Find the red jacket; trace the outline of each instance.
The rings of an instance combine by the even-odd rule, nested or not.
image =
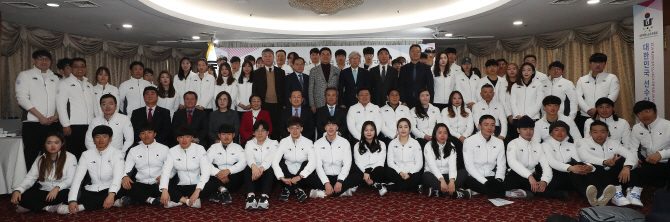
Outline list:
[[[240,132],[241,139],[240,140],[240,144],[244,143],[252,137],[254,133],[253,130],[253,116],[252,111],[247,111],[249,112],[244,113],[241,120],[239,132]],[[262,120],[266,121],[269,125],[269,131],[268,136],[272,133],[273,128],[269,112],[264,110],[261,110],[258,115],[256,120]]]

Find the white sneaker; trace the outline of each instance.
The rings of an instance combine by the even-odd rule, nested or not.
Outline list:
[[[591,206],[596,206],[598,205],[597,188],[594,186],[593,185],[589,185],[587,188],[585,193],[588,201]]]
[[[269,208],[269,204],[268,197],[262,196],[261,197],[258,202],[257,205],[257,209],[267,209]]]
[[[479,195],[479,193],[475,191],[471,191],[471,195],[474,196],[475,195]]]
[[[386,186],[382,184],[382,188],[378,190],[380,195],[380,196],[384,196],[387,192],[387,190]]]
[[[347,189],[347,190],[343,192],[340,196],[342,197],[343,196],[354,196],[352,195],[353,193],[352,189]]]
[[[614,196],[611,201],[611,202],[617,206],[623,206],[630,205],[631,203],[624,195],[621,189],[621,186],[616,186],[616,192]]]
[[[631,204],[636,206],[643,207],[643,205],[641,201],[641,193],[643,188],[639,187],[636,187],[632,188],[628,188],[627,190],[627,194],[628,194],[626,198]]]
[[[19,213],[25,213],[30,212],[30,210],[19,205],[16,205],[16,212]]]
[[[598,206],[606,206],[609,201],[614,197],[617,191],[614,185],[608,185],[603,191],[603,192],[600,198],[598,198]]]
[[[201,201],[199,197],[191,206],[191,207],[196,208],[201,208]]]
[[[247,198],[247,203],[246,201],[245,209],[249,210],[256,209],[257,207],[257,200],[256,202],[255,196],[250,196],[248,197]]]
[[[310,196],[308,197],[313,198],[325,198],[325,191],[316,189],[312,189],[310,192]]]
[[[113,206],[116,207],[121,207],[123,206],[122,201],[121,199],[118,199],[114,201]]]
[[[164,206],[163,207],[167,209],[168,208],[170,208],[180,206],[184,204],[180,202],[177,202],[169,201],[167,206],[162,205]]]
[[[60,214],[70,214],[69,207],[69,205],[60,205],[59,207],[58,205],[57,213]]]
[[[355,187],[350,188],[352,192],[356,192],[358,188],[358,186],[353,186]]]

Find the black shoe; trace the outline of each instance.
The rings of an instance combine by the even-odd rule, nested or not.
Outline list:
[[[212,202],[217,202],[217,203],[221,201],[220,193],[216,192],[218,193],[214,193],[209,197],[209,201]]]
[[[261,197],[258,202],[257,207],[257,209],[267,209],[269,208],[269,204],[268,197],[264,196],[261,196]]]
[[[162,205],[160,201],[160,198],[154,198],[154,200],[150,203],[153,205],[159,206]]]
[[[431,197],[440,197],[440,190],[434,190],[431,188],[433,187],[429,188],[429,191],[428,196]]]
[[[232,197],[229,191],[228,190],[224,191],[221,195],[222,203],[223,205],[227,205],[232,203]]]
[[[300,203],[301,203],[307,199],[307,196],[305,192],[301,189],[297,189],[296,191],[296,195],[299,202]]]
[[[280,201],[288,201],[290,195],[290,191],[289,191],[288,187],[284,187],[282,190],[280,195],[279,198]]]
[[[469,189],[465,190],[465,189],[460,188],[453,192],[452,197],[454,199],[470,199],[472,195],[470,190]]]
[[[249,210],[253,209],[257,209],[257,203],[254,195],[252,195],[248,197],[246,202],[245,209]]]
[[[420,183],[417,187],[417,192],[420,194],[424,193],[423,192],[423,187]]]

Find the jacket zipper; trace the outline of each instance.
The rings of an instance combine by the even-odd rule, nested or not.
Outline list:
[[[189,178],[189,185],[193,184],[192,183],[192,180],[190,175],[189,176],[188,174],[190,174],[190,171],[188,168],[188,155],[187,150],[184,150],[185,156],[185,167],[187,174],[187,177]]]

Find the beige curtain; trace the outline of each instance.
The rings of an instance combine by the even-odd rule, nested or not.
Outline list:
[[[46,49],[50,51],[53,57],[52,70],[57,72],[56,63],[59,58],[83,57],[87,62],[87,76],[90,82],[95,84],[95,72],[98,67],[104,66],[110,69],[110,83],[118,87],[124,81],[130,78],[128,65],[133,61],[142,61],[147,68],[152,68],[156,74],[162,70],[167,70],[174,75],[177,71],[177,65],[181,57],[187,56],[193,58],[204,57],[205,50],[197,49],[183,49],[160,46],[151,46],[105,40],[74,35],[30,27],[3,21],[2,26],[2,42],[0,64],[0,116],[21,116],[22,111],[15,97],[14,83],[19,72],[33,67],[31,54],[38,49]],[[157,84],[157,77],[154,77],[154,84]]]
[[[453,47],[457,49],[459,59],[465,56],[472,57],[473,67],[477,67],[485,73],[484,66],[486,60],[504,58],[509,62],[514,62],[520,65],[523,61],[524,56],[530,54],[537,56],[538,71],[546,73],[549,64],[554,61],[560,61],[565,64],[564,78],[575,82],[590,71],[588,59],[593,53],[600,52],[609,56],[605,72],[616,74],[620,81],[621,89],[615,105],[615,111],[617,115],[625,119],[631,124],[635,123],[635,117],[632,112],[632,108],[635,102],[634,89],[634,55],[632,21],[629,17],[622,20],[614,21],[565,31],[486,42],[460,45],[444,46],[438,48]]]

